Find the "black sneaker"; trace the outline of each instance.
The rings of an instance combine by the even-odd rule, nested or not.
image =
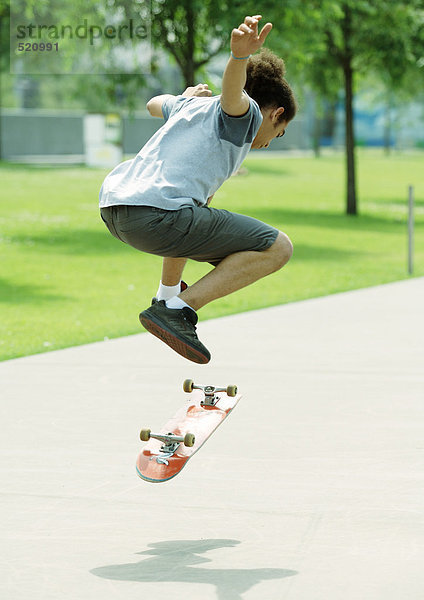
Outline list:
[[[179,354],[188,359],[196,363],[205,364],[209,362],[211,357],[209,352],[203,344],[199,340],[196,333],[196,326],[198,319],[196,312],[189,307],[185,307],[181,309],[168,309],[164,300],[155,302],[147,309],[140,314],[139,318],[142,325],[151,333],[163,341]]]

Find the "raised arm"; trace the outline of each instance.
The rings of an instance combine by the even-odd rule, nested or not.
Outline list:
[[[252,17],[247,16],[242,24],[231,32],[231,55],[224,72],[222,84],[221,105],[224,112],[231,116],[240,116],[246,113],[249,108],[249,101],[243,91],[246,81],[246,73],[247,59],[262,46],[267,36],[272,28],[272,24],[268,23],[264,26],[260,34],[258,32],[258,25],[261,15],[256,15]]]
[[[163,95],[155,96],[148,101],[146,107],[151,116],[163,118],[162,107],[164,101],[173,96],[169,94],[165,94]]]
[[[146,107],[149,112],[151,116],[163,118],[162,107],[165,100],[173,96],[169,94],[165,94],[154,97],[148,101]],[[192,87],[188,87],[182,94],[183,96],[188,97],[198,96],[199,97],[209,97],[213,94],[208,88],[208,84],[199,84]]]

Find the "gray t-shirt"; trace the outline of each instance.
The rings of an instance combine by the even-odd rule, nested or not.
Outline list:
[[[234,117],[228,115],[221,110],[220,97],[189,97],[177,96],[166,99],[162,107],[165,123],[142,148],[135,158],[119,164],[105,179],[100,192],[100,207],[119,205],[144,205],[170,210],[177,210],[183,206],[204,205],[209,197],[239,168],[247,154],[262,122],[262,116],[258,104],[250,98],[250,108],[244,116]]]

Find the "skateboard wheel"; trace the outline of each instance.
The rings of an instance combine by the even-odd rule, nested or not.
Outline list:
[[[140,433],[140,437],[141,441],[145,441],[145,442],[149,441],[150,437],[151,431],[150,429],[142,429]]]
[[[184,445],[187,447],[191,447],[193,446],[195,442],[195,438],[194,434],[188,433],[187,433],[184,438]]]
[[[230,397],[235,397],[237,394],[237,386],[235,385],[231,385],[227,386],[227,395]]]
[[[191,379],[186,379],[183,383],[183,388],[184,392],[190,393],[193,391],[194,385],[194,381]]]

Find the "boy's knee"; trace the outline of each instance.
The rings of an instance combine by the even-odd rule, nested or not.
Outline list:
[[[290,259],[293,253],[293,245],[289,237],[284,233],[280,231],[272,247],[274,251],[275,266],[275,270],[281,269]]]

